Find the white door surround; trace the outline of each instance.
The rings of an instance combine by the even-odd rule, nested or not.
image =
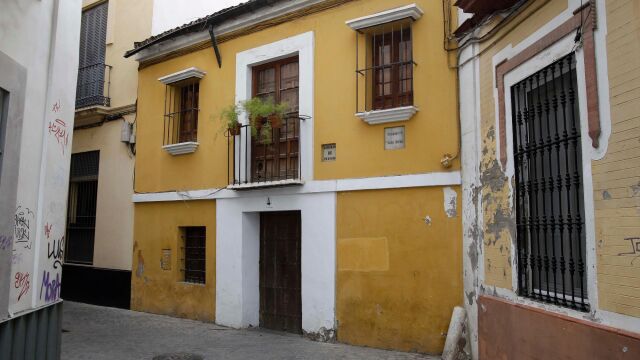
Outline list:
[[[259,325],[259,288],[260,212],[297,210],[301,212],[301,285],[302,307],[302,330],[308,334],[325,334],[335,329],[335,284],[336,262],[336,192],[323,193],[286,195],[270,195],[216,200],[216,323],[235,328],[241,328]]]

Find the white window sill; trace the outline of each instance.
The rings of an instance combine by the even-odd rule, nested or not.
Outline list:
[[[405,121],[409,120],[418,110],[418,108],[414,106],[405,106],[396,108],[363,112],[356,113],[356,116],[363,120],[365,122],[371,125],[394,122]]]
[[[271,181],[248,183],[234,184],[227,186],[227,189],[234,190],[247,190],[263,188],[275,187],[293,185],[303,185],[304,181],[300,179],[289,179],[287,180]]]
[[[170,154],[174,156],[192,153],[195,152],[199,144],[198,142],[183,142],[185,143],[180,143],[168,145],[161,147]]]

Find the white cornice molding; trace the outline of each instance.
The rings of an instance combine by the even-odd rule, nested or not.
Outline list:
[[[419,19],[424,13],[424,11],[414,3],[409,5],[388,10],[374,14],[350,20],[346,21],[346,24],[354,30],[358,30],[391,22],[409,18],[413,19],[414,21]]]
[[[443,186],[461,186],[461,174],[459,170],[451,172],[435,172],[419,174],[379,177],[308,181],[303,183],[296,183],[291,186],[284,186],[240,191],[224,188],[148,193],[137,193],[132,196],[132,202],[137,203],[192,200],[209,200],[282,195],[298,195],[331,192],[373,190],[405,188]]]
[[[180,143],[168,145],[161,147],[170,154],[174,156],[187,154],[195,152],[199,144],[200,143],[194,142],[183,142],[185,143]]]
[[[405,121],[409,120],[418,110],[418,108],[414,106],[405,106],[396,108],[381,110],[377,110],[365,112],[356,113],[357,118],[358,117],[368,124],[371,125],[394,122]]]
[[[273,19],[320,3],[326,0],[289,0],[265,8],[256,13],[249,13],[230,20],[226,21],[214,26],[214,34],[218,37]],[[181,49],[201,43],[205,41],[210,41],[210,36],[207,28],[202,31],[193,33],[166,40],[142,50],[135,55],[135,59],[139,62],[142,62],[160,57]]]
[[[159,78],[158,80],[164,84],[168,85],[187,79],[191,78],[195,78],[202,79],[206,73],[206,72],[202,70],[195,67],[190,67],[192,68],[185,69],[172,74],[167,75]]]

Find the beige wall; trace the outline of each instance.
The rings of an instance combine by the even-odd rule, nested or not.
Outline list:
[[[135,158],[128,146],[120,141],[123,121],[134,123],[136,114],[132,113],[116,120],[103,123],[95,127],[74,130],[72,153],[100,150],[97,209],[93,266],[98,267],[131,270],[133,239],[133,206],[132,201],[134,168]],[[109,97],[111,98],[110,109],[135,104],[137,99],[137,61],[123,58],[125,51],[133,48],[134,41],[140,41],[150,36],[153,0],[109,0],[108,8],[106,64],[111,66]],[[83,0],[83,10],[104,2],[105,1]]]
[[[133,225],[133,204],[131,200],[133,192],[133,172],[134,160],[132,155],[125,144],[120,141],[120,135],[123,119],[105,123],[101,126],[75,131],[72,152],[75,153],[98,150],[100,154],[97,207],[93,266],[98,267],[131,270],[131,261]]]
[[[602,160],[594,161],[592,166],[596,223],[598,286],[600,307],[610,311],[640,317],[640,102],[640,29],[640,0],[608,0],[606,8],[608,36],[607,43],[611,113],[611,134],[606,155]]]

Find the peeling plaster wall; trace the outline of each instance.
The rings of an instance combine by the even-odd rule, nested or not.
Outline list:
[[[600,146],[596,150],[584,145],[586,219],[588,284],[591,313],[583,313],[519,297],[516,293],[515,225],[513,197],[514,193],[513,164],[508,162],[505,169],[499,161],[500,148],[509,144],[500,144],[497,111],[498,107],[495,68],[500,62],[513,56],[568,19],[580,5],[580,0],[554,1],[530,1],[524,11],[495,33],[491,39],[464,47],[460,56],[460,78],[463,196],[464,260],[465,307],[469,316],[471,341],[474,357],[478,358],[478,295],[490,295],[558,314],[585,320],[584,324],[599,323],[634,332],[640,332],[640,271],[640,164],[640,111],[640,79],[637,75],[640,68],[640,28],[640,3],[632,0],[622,1],[596,0],[599,26],[595,33],[601,127]],[[581,104],[581,113],[587,111],[586,104]]]

